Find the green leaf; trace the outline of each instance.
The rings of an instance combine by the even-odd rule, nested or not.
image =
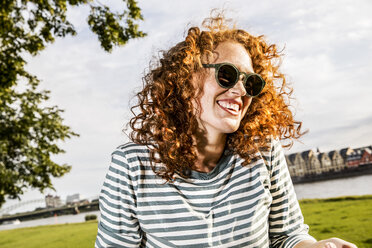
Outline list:
[[[50,91],[38,91],[39,79],[25,70],[25,56],[38,54],[58,37],[77,34],[74,27],[67,19],[66,12],[71,6],[88,5],[92,8],[88,20],[88,24],[92,31],[96,33],[103,49],[110,52],[114,46],[124,45],[131,39],[147,35],[138,30],[137,20],[143,20],[140,9],[134,0],[123,1],[127,8],[121,13],[115,13],[108,7],[92,0],[5,0],[0,2],[0,134],[0,208],[7,198],[16,199],[23,193],[25,188],[36,188],[42,191],[47,188],[53,188],[50,177],[60,177],[69,172],[72,166],[64,164],[60,165],[52,161],[51,156],[65,152],[56,144],[77,135],[67,126],[63,124],[62,111],[57,106],[45,107],[45,103],[49,98]],[[21,80],[26,83],[26,87],[17,86]]]

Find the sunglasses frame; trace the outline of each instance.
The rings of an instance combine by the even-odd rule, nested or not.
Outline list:
[[[226,62],[222,63],[214,64],[202,64],[204,68],[215,68],[215,77],[216,81],[220,87],[227,89],[233,88],[239,80],[241,74],[245,75],[244,76],[243,83],[245,88],[246,84],[246,83],[249,77],[253,76],[257,76],[261,79],[262,83],[262,85],[261,89],[258,94],[253,96],[248,94],[248,91],[246,94],[247,96],[254,97],[258,96],[262,91],[264,88],[266,84],[265,80],[258,74],[254,73],[250,73],[240,72],[238,68],[233,64]],[[224,65],[228,65],[232,67],[236,70],[238,76],[235,81],[233,85],[231,87],[227,87],[221,84],[218,78],[219,69]]]

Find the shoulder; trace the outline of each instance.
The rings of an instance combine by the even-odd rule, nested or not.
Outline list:
[[[278,138],[271,138],[271,156],[274,158],[278,157],[282,152],[283,154],[283,149],[282,144]]]
[[[275,161],[279,159],[283,153],[282,145],[279,139],[279,138],[274,137],[272,136],[268,136],[266,140],[266,146],[262,148],[259,149],[260,154],[262,157],[266,165],[271,169],[272,166]]]
[[[111,156],[111,167],[114,167],[121,171],[125,171],[129,173],[137,172],[144,169],[149,166],[147,162],[150,160],[150,151],[148,147],[143,145],[138,144],[131,142],[118,146],[112,153]]]
[[[279,139],[272,136],[267,136],[269,137],[266,137],[264,141],[265,141],[264,145],[260,145],[259,148],[259,153],[263,156],[264,156],[266,160],[272,160],[272,156],[274,155],[276,148],[277,150],[279,145],[281,148],[281,144],[279,140]]]
[[[269,154],[274,155],[275,152],[278,151],[282,150],[282,145],[279,138],[272,136],[267,136],[265,140],[265,145],[264,147],[260,147],[260,149],[259,149],[261,153]]]
[[[141,156],[149,156],[150,152],[149,148],[146,146],[138,144],[132,142],[128,142],[117,147],[112,154],[113,156],[117,156],[125,158],[127,158],[127,159],[131,157],[140,155]]]

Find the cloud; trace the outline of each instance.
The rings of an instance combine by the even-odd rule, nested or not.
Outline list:
[[[286,151],[289,153],[298,152],[311,149],[319,148],[323,152],[334,150],[337,150],[348,147],[355,148],[371,145],[372,115],[360,119],[356,119],[352,122],[347,123],[337,122],[332,126],[328,125],[329,126],[323,125],[322,128],[311,129],[309,134],[305,135],[306,139],[306,143],[296,143],[290,151]]]
[[[291,151],[310,149],[319,146],[323,149],[334,149],[349,146],[367,145],[372,136],[371,120],[372,88],[370,77],[372,70],[372,21],[370,17],[371,1],[326,0],[315,4],[309,1],[258,1],[178,1],[168,0],[164,1],[144,0],[139,2],[145,21],[140,23],[140,27],[148,34],[147,38],[132,40],[124,47],[114,49],[112,53],[105,53],[100,47],[96,36],[91,33],[85,20],[90,8],[78,7],[69,11],[69,17],[78,31],[78,36],[59,39],[38,56],[29,59],[28,69],[43,81],[41,87],[52,91],[50,104],[55,104],[65,110],[64,117],[66,123],[82,136],[69,140],[62,144],[67,153],[54,158],[57,162],[72,164],[72,172],[60,179],[53,179],[58,194],[62,196],[79,192],[89,196],[98,194],[110,160],[110,154],[116,146],[129,140],[121,131],[130,118],[129,103],[142,84],[141,78],[151,59],[157,56],[159,50],[165,50],[182,40],[188,27],[200,24],[204,17],[208,17],[211,9],[225,7],[228,15],[236,20],[238,27],[244,28],[256,35],[265,34],[268,41],[285,48],[282,71],[287,74],[294,87],[297,107],[296,115],[310,131],[302,140],[303,144],[297,142]],[[37,192],[32,191],[23,198],[41,196]]]

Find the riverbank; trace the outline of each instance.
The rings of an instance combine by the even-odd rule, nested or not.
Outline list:
[[[98,200],[93,202],[83,203],[78,205],[74,205],[64,206],[56,208],[45,208],[33,211],[19,213],[12,215],[6,215],[0,217],[0,226],[4,222],[11,222],[17,220],[22,222],[27,221],[39,219],[43,219],[54,216],[58,216],[76,214],[90,212],[99,210]]]
[[[363,175],[368,175],[372,174],[372,164],[367,164],[369,165],[358,166],[360,167],[346,169],[338,172],[333,172],[324,173],[317,175],[316,174],[312,175],[308,175],[304,177],[292,177],[292,180],[294,184],[300,184],[317,182],[330,180],[347,178],[356,177]]]
[[[366,195],[364,196],[356,196],[321,199],[301,200],[300,203],[303,214],[305,218],[305,222],[310,226],[310,234],[319,239],[323,239],[333,237],[338,237],[354,243],[360,248],[365,248],[372,247],[372,195]],[[41,226],[29,228],[24,228],[2,231],[0,231],[1,248],[26,247],[30,248],[37,247],[52,247],[56,248],[75,247],[83,248],[93,247],[97,230],[97,221],[90,222],[69,224]]]
[[[85,220],[86,215],[92,215],[92,214],[97,216],[98,220],[100,216],[100,211],[93,211],[91,212],[87,212],[81,213],[74,215],[67,215],[55,216],[51,217],[32,220],[26,221],[21,221],[18,223],[4,224],[0,225],[0,231],[5,230],[17,229],[24,228],[40,226],[49,225],[65,224],[80,223],[84,222]]]

